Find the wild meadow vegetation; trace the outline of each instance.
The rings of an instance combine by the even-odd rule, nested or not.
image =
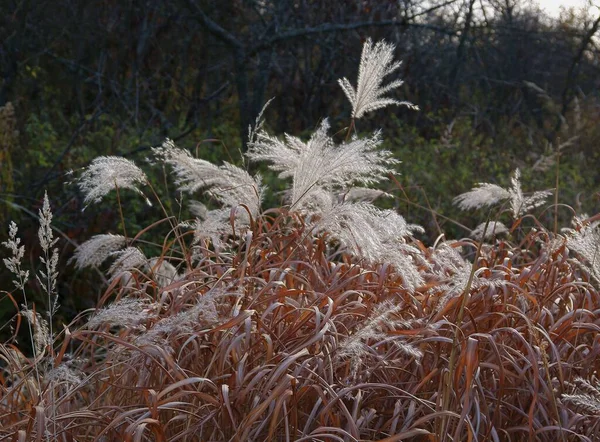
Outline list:
[[[59,261],[51,195],[46,195],[39,211],[39,271],[29,274],[17,224],[11,222],[3,249],[14,286],[1,292],[15,311],[5,327],[11,335],[0,347],[0,440],[31,441],[389,441],[595,441],[600,433],[600,261],[600,217],[558,204],[560,180],[553,189],[531,189],[516,168],[506,176],[507,187],[483,181],[451,201],[461,210],[482,209],[485,221],[456,240],[434,230],[435,241],[428,245],[424,227],[410,223],[391,201],[411,202],[397,177],[411,169],[382,146],[386,133],[363,134],[360,119],[377,109],[404,106],[418,113],[417,105],[392,98],[401,84],[393,44],[365,40],[357,77],[338,81],[351,106],[350,120],[324,119],[309,137],[271,134],[261,113],[250,127],[243,165],[207,162],[168,139],[151,150],[146,166],[118,156],[99,156],[73,178],[87,206],[116,205],[122,231],[95,235],[77,247],[69,265],[97,269],[106,284],[98,304],[58,327],[61,300],[56,285]],[[140,226],[127,225],[128,211],[151,207],[163,215]],[[46,296],[39,303],[28,300],[28,282],[35,278]],[[274,197],[264,183],[277,181],[286,190]],[[558,154],[545,159],[550,168],[560,169]],[[166,173],[163,180],[151,180],[151,169]],[[263,163],[265,177],[247,171]],[[265,207],[264,199],[281,200],[280,206]]]

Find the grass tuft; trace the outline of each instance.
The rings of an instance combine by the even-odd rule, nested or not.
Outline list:
[[[573,229],[546,229],[532,213],[550,193],[541,191],[525,198],[516,172],[509,190],[483,183],[456,201],[467,209],[505,200],[511,205],[512,228],[492,220],[472,230],[473,239],[445,240],[443,235],[431,246],[417,239],[423,229],[408,223],[397,211],[377,208],[372,201],[383,193],[365,186],[382,180],[396,163],[376,149],[380,137],[337,141],[328,136],[325,122],[307,144],[288,135],[285,142],[265,133],[260,117],[251,133],[250,159],[267,159],[283,179],[291,179],[286,205],[265,210],[260,206],[265,189],[259,177],[229,163],[219,167],[193,157],[168,141],[154,151],[160,164],[172,166],[179,192],[204,192],[206,203],[192,200],[194,219],[174,218],[158,200],[165,216],[132,236],[98,235],[81,245],[74,257],[77,267],[92,266],[109,275],[105,292],[94,310],[80,313],[70,324],[52,328],[57,304],[50,205],[46,196],[40,216],[44,271],[38,279],[48,295],[49,322],[27,301],[28,273],[20,264],[25,253],[12,222],[6,246],[13,256],[3,261],[15,276],[15,292],[2,291],[16,307],[13,338],[0,345],[0,440],[114,441],[289,441],[430,440],[441,441],[596,440],[600,423],[599,352],[598,221],[583,215],[575,218]],[[118,158],[106,157],[93,163],[81,178],[86,201],[101,199],[107,192],[144,184],[156,195],[144,172],[131,163],[120,174]],[[361,88],[344,87],[356,116],[396,100],[381,98],[395,83],[381,89],[381,79],[395,70],[388,53],[392,46],[376,45],[368,50],[386,52],[370,107],[360,103]],[[159,246],[143,239],[156,226],[172,227]],[[17,344],[23,316],[27,321],[32,350]],[[363,56],[360,72],[368,72],[381,56]],[[330,159],[322,162],[315,152]]]

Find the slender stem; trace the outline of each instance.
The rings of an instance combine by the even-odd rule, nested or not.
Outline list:
[[[48,304],[48,309],[47,313],[48,317],[49,335],[49,343],[48,348],[50,359],[49,359],[51,368],[55,369],[55,356],[53,344],[54,343],[53,320],[54,309],[55,303],[52,299],[52,284],[54,276],[51,266],[51,262],[52,258],[49,252],[49,247],[44,247],[44,258],[46,266],[46,274],[45,289],[47,294]],[[54,386],[55,382],[51,379],[49,382],[52,422],[53,422],[53,434],[55,437],[57,433],[56,422],[56,399]],[[50,441],[50,436],[48,433],[46,440]]]
[[[355,118],[352,118],[349,126],[348,129],[345,139],[346,143],[350,138],[350,136],[352,132],[355,128]]]
[[[389,176],[396,186],[405,196],[404,198],[400,197],[397,197],[398,199],[411,205],[431,213],[437,217],[441,218],[463,229],[468,232],[471,232],[471,229],[463,224],[448,217],[443,215],[436,211],[432,209],[411,201],[406,194],[403,187],[399,182],[394,175],[390,173]]]
[[[559,184],[559,175],[560,155],[560,151],[557,147],[556,160],[556,165],[555,184],[554,207],[555,207],[554,218],[554,236],[556,237],[558,229],[558,206]]]
[[[182,253],[187,264],[189,269],[192,269],[192,265],[190,257],[186,250],[185,244],[182,240],[182,235],[179,229],[179,226],[171,220],[172,216],[170,216],[157,193],[154,188],[149,181],[147,183],[153,194],[155,198],[158,202],[165,216],[168,220],[171,226],[180,245]]]
[[[34,310],[31,310],[31,320],[27,318],[30,340],[32,347],[33,356],[34,364],[34,370],[36,374],[36,378],[38,387],[41,387],[41,382],[38,368],[37,359],[37,352],[35,342],[33,329],[32,322],[37,320]],[[29,310],[27,298],[24,286],[25,281],[21,281],[21,288],[23,295],[25,305],[25,309]],[[18,270],[20,271],[20,267]]]
[[[422,190],[423,197],[424,197],[427,204],[427,207],[431,214],[437,230],[439,235],[443,235],[443,233],[439,224],[437,220],[436,213],[432,208],[430,202],[424,189],[420,189]]]
[[[126,231],[126,227],[123,213],[118,184],[117,183],[115,179],[115,186],[120,216],[124,235],[125,238],[129,238]]]

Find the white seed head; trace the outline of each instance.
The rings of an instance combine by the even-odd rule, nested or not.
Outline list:
[[[279,178],[293,177],[292,187],[287,194],[289,202],[294,208],[299,209],[316,198],[323,190],[348,189],[355,183],[370,185],[381,181],[394,170],[393,168],[399,161],[393,158],[391,152],[377,149],[381,143],[381,137],[379,131],[369,138],[357,139],[338,145],[328,136],[329,122],[325,120],[306,143],[295,137],[286,135],[284,142],[261,131],[256,134],[256,139],[250,146],[247,156],[254,161],[269,161],[273,170],[280,172]]]
[[[29,322],[33,329],[33,339],[35,350],[38,355],[42,353],[47,345],[50,344],[50,334],[48,322],[38,313],[26,308],[24,308],[21,313]]]
[[[3,261],[6,267],[16,278],[13,282],[18,290],[24,290],[24,286],[29,276],[29,272],[21,269],[21,262],[24,256],[25,250],[24,246],[20,245],[20,238],[17,237],[18,229],[17,225],[12,220],[9,225],[9,239],[1,244],[11,251],[12,256],[8,258],[4,258]]]
[[[71,261],[75,260],[77,268],[82,268],[88,266],[98,267],[114,252],[121,249],[127,245],[127,240],[124,236],[109,234],[101,234],[94,236],[85,242],[78,246]]]
[[[477,226],[471,233],[471,237],[480,241],[486,240],[502,234],[508,233],[509,231],[507,227],[503,223],[495,221],[490,221],[487,225],[486,229],[486,223],[482,223]]]
[[[357,85],[355,90],[347,78],[337,80],[352,105],[352,118],[360,119],[365,113],[391,105],[403,105],[418,111],[418,107],[408,102],[384,97],[384,94],[403,85],[403,80],[396,80],[386,85],[383,85],[384,78],[394,72],[401,66],[401,62],[394,62],[394,52],[395,46],[382,41],[373,44],[371,39],[367,39],[363,47],[359,69]]]
[[[121,299],[102,309],[98,310],[92,318],[87,322],[87,327],[91,329],[106,325],[116,326],[128,328],[135,328],[148,319],[156,315],[154,307],[142,299],[126,297]]]
[[[111,279],[121,275],[121,273],[125,271],[129,271],[133,269],[144,267],[147,265],[148,260],[140,249],[136,247],[128,247],[123,250],[113,252],[109,255],[116,258],[109,270],[109,274],[111,275]]]
[[[205,160],[195,158],[186,150],[177,148],[171,139],[167,139],[161,146],[153,149],[155,157],[172,166],[176,177],[175,181],[179,190],[192,193],[203,188],[209,195],[217,200],[225,207],[234,207],[244,203],[255,217],[259,212],[263,197],[264,189],[259,175],[252,177],[246,170],[225,162],[221,167],[217,166]]]
[[[116,188],[121,189],[131,189],[143,195],[137,186],[140,184],[146,184],[148,180],[144,172],[132,161],[121,157],[109,156],[101,156],[93,160],[91,164],[87,167],[78,181],[80,189],[85,195],[84,201],[87,205],[93,202],[99,202],[103,197]]]
[[[488,183],[480,183],[470,191],[455,197],[453,203],[463,210],[483,208],[481,207],[491,206],[501,201],[509,200],[512,214],[514,218],[520,217],[535,208],[543,204],[552,193],[551,191],[537,191],[529,196],[524,196],[521,188],[520,177],[520,170],[516,169],[511,178],[511,185],[509,189],[505,189],[497,185]]]

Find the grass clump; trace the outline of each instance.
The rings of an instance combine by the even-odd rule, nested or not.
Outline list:
[[[508,201],[513,223],[510,228],[494,220],[472,230],[473,239],[439,240],[429,246],[417,239],[422,227],[410,224],[394,210],[378,208],[372,201],[383,193],[369,187],[395,172],[396,163],[387,151],[379,150],[380,134],[361,139],[354,134],[356,118],[387,104],[407,104],[384,96],[401,84],[397,80],[383,87],[383,77],[396,69],[390,44],[365,45],[356,89],[345,78],[341,84],[353,107],[353,119],[342,141],[334,139],[326,119],[307,142],[291,136],[280,139],[264,131],[261,118],[250,131],[249,160],[269,162],[282,180],[291,180],[283,206],[264,210],[261,204],[266,190],[260,177],[232,164],[214,165],[189,154],[169,140],[153,150],[154,161],[172,168],[179,195],[203,193],[209,200],[190,202],[193,220],[173,215],[161,202],[144,172],[130,161],[106,157],[94,161],[78,182],[87,202],[96,202],[109,192],[132,190],[154,198],[165,217],[130,237],[129,233],[96,235],[78,248],[73,259],[77,265],[106,269],[108,286],[94,311],[83,312],[60,332],[50,327],[57,305],[50,206],[47,197],[40,215],[45,270],[38,281],[48,293],[47,320],[26,301],[27,272],[19,264],[24,254],[13,223],[7,245],[13,256],[4,261],[15,276],[16,292],[3,292],[17,307],[14,338],[0,346],[0,439],[13,440],[291,441],[426,440],[594,440],[598,423],[598,313],[600,306],[597,264],[598,222],[585,216],[576,217],[571,229],[548,230],[529,212],[542,205],[549,192],[523,196],[517,171],[508,190],[486,183],[455,200],[466,209]],[[143,238],[147,231],[164,224],[171,228],[153,257]],[[16,344],[22,317],[28,320],[32,354]],[[15,299],[22,294],[23,307]]]

